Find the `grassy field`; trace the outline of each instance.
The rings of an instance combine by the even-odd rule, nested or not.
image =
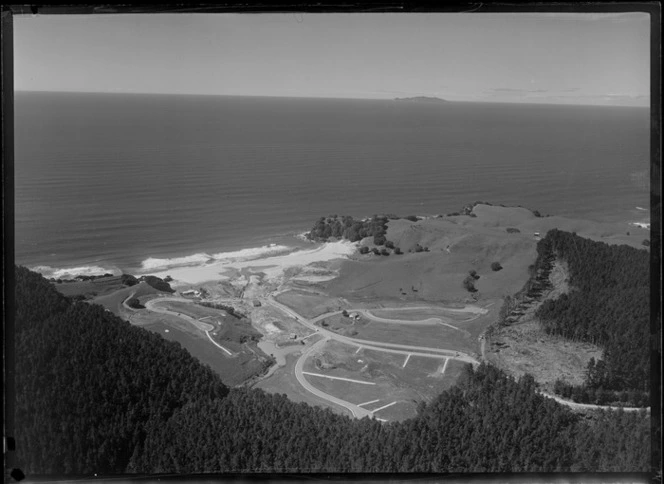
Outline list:
[[[154,304],[162,307],[166,307],[171,311],[181,313],[196,319],[207,318],[203,321],[222,321],[231,316],[228,315],[225,311],[212,308],[208,308],[194,303],[173,301],[165,301]]]
[[[419,326],[392,324],[372,321],[365,326],[356,327],[357,333],[353,338],[381,342],[456,350],[467,352],[475,352],[476,340],[459,330],[453,329],[443,325]]]
[[[146,324],[142,327],[159,334],[167,340],[178,342],[193,356],[219,374],[225,384],[229,386],[234,386],[241,383],[256,374],[264,371],[264,364],[245,346],[239,345],[230,349],[238,352],[237,356],[230,358],[226,356],[224,352],[211,343],[201,332],[192,331],[173,323],[171,318],[161,318],[151,323]],[[157,316],[167,316],[161,314]]]
[[[303,291],[291,290],[280,294],[275,299],[279,302],[291,308],[300,314],[307,318],[313,318],[322,314],[343,309],[348,306],[337,298],[335,298]]]
[[[79,296],[81,295],[87,298],[92,298],[98,296],[105,296],[126,287],[120,282],[121,276],[113,276],[96,279],[91,281],[70,282],[58,283],[53,284],[54,288],[67,297]]]
[[[134,294],[136,298],[143,298],[147,296],[152,296],[163,293],[144,282],[138,284],[130,287],[122,287],[121,289],[113,291],[107,294],[95,297],[91,302],[102,305],[118,316],[123,317],[129,317],[130,312],[124,308],[122,304],[130,295]]]
[[[478,317],[476,313],[445,310],[446,309],[433,307],[431,308],[406,308],[384,309],[375,309],[369,310],[370,314],[374,315],[380,318],[389,319],[411,321],[419,321],[426,320],[430,318],[439,318],[446,322],[453,324],[456,322],[463,322],[473,318]]]
[[[417,404],[410,400],[405,401],[399,401],[396,403],[375,413],[375,417],[390,421],[401,421],[412,418],[416,415]],[[388,403],[383,403],[384,405]]]
[[[330,340],[317,355],[312,355],[305,361],[304,368],[305,372],[372,383],[373,385],[346,381],[305,374],[307,381],[324,392],[355,404],[367,403],[363,407],[371,411],[398,400],[407,402],[395,405],[384,410],[386,416],[376,415],[389,420],[409,418],[415,416],[416,401],[429,401],[443,391],[451,387],[456,382],[465,365],[450,358],[445,366],[446,358],[432,358],[411,356],[404,369],[405,355],[362,349],[358,352],[356,347]],[[441,373],[444,366],[445,372]]]
[[[281,368],[268,378],[255,384],[254,388],[259,388],[269,393],[286,395],[288,399],[297,403],[301,402],[320,407],[327,408],[338,414],[352,416],[351,412],[344,408],[331,403],[326,400],[317,397],[306,390],[301,386],[295,377],[294,372],[294,367],[297,360],[300,356],[299,354],[290,354],[285,356],[286,362],[285,366]]]

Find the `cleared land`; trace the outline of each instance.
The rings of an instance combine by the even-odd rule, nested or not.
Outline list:
[[[155,322],[145,323],[144,328],[159,334],[167,340],[179,342],[190,354],[213,369],[221,378],[224,383],[230,386],[238,385],[247,379],[265,370],[265,362],[261,362],[253,352],[246,347],[239,346],[232,349],[237,352],[235,357],[227,358],[221,354],[221,350],[211,343],[201,331],[185,331],[186,327],[173,322],[174,318],[167,316],[163,318],[155,318]]]
[[[108,295],[126,287],[121,281],[121,276],[112,276],[95,279],[91,281],[69,282],[57,283],[53,284],[54,288],[67,297],[79,296],[83,296],[87,298],[91,298]]]
[[[448,310],[441,308],[432,308],[418,307],[406,308],[394,308],[372,309],[368,312],[379,318],[402,320],[417,322],[418,321],[423,322],[432,319],[440,319],[451,324],[467,322],[475,319],[482,313],[480,308],[469,307],[467,311],[453,310]]]
[[[380,342],[455,350],[471,353],[477,350],[477,342],[470,335],[443,325],[420,325],[416,326],[400,325],[371,321],[364,326],[354,327],[357,334],[352,337],[359,339]]]
[[[351,412],[314,395],[307,391],[300,385],[295,376],[294,371],[295,364],[301,355],[294,353],[285,356],[285,365],[268,378],[258,382],[253,386],[270,393],[281,394],[285,395],[290,400],[296,402],[301,402],[330,409],[336,413],[344,415],[351,416]]]
[[[371,411],[396,401],[403,402],[387,413],[387,407],[375,416],[390,420],[400,420],[415,416],[416,401],[429,400],[455,383],[463,368],[464,364],[455,360],[443,357],[435,358],[401,355],[373,350],[361,349],[335,341],[330,340],[317,352],[310,355],[304,363],[304,370],[307,381],[321,391]],[[402,367],[408,357],[408,365]],[[356,381],[371,383],[375,385],[360,383]],[[442,370],[443,366],[447,367],[444,374]],[[318,375],[325,375],[334,378],[327,378]]]
[[[486,346],[485,355],[488,361],[509,373],[518,376],[529,373],[541,384],[543,389],[552,393],[555,380],[560,379],[570,384],[579,385],[584,383],[587,365],[591,357],[598,361],[602,356],[602,349],[589,343],[569,341],[559,336],[547,335],[534,314],[542,302],[535,302],[510,324],[495,328]],[[549,278],[553,287],[542,297],[542,301],[556,298],[569,290],[567,268],[563,263],[556,262]]]
[[[346,303],[337,298],[333,298],[322,294],[309,292],[300,290],[291,290],[278,294],[275,298],[275,300],[293,309],[298,313],[308,318],[313,318],[326,313],[341,310],[347,308]]]

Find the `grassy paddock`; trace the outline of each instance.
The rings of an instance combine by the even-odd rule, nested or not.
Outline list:
[[[358,334],[354,338],[380,342],[455,350],[470,352],[474,351],[475,342],[472,337],[468,337],[462,332],[442,325],[420,326],[411,326],[377,322],[373,321],[363,327],[357,327]]]
[[[223,320],[230,317],[225,311],[212,308],[209,308],[192,303],[173,301],[164,301],[155,305],[166,308],[171,311],[184,314],[195,319],[209,318],[203,321]]]
[[[406,400],[408,401],[400,401],[393,405],[375,413],[375,417],[391,421],[401,421],[415,416],[417,405],[414,401]],[[384,406],[387,403],[383,403]]]
[[[275,298],[278,302],[291,308],[300,314],[307,318],[313,318],[322,314],[329,312],[337,311],[347,306],[336,298],[299,291],[291,290],[280,294]]]
[[[144,328],[159,334],[167,340],[178,342],[193,356],[219,374],[223,382],[230,386],[236,385],[262,371],[262,363],[247,348],[240,345],[229,349],[240,352],[233,358],[227,358],[224,352],[211,343],[205,335],[185,331],[174,325],[161,321],[145,324]]]
[[[406,308],[384,309],[373,309],[368,312],[380,318],[410,321],[420,321],[432,318],[438,318],[444,321],[449,320],[452,325],[455,322],[463,322],[477,316],[477,313],[448,311],[441,308],[433,308],[423,309],[416,308],[410,309]]]

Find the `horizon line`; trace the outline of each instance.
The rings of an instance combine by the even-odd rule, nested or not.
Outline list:
[[[649,104],[602,104],[582,102],[560,102],[541,100],[533,100],[523,101],[470,99],[452,100],[432,95],[417,94],[400,97],[363,97],[297,96],[279,95],[245,94],[203,93],[177,92],[153,92],[131,91],[89,91],[67,90],[45,90],[23,89],[14,89],[14,93],[52,93],[75,94],[114,94],[139,95],[184,96],[229,97],[246,97],[269,98],[300,99],[352,100],[361,101],[385,101],[406,100],[412,98],[430,97],[450,103],[471,103],[494,104],[517,104],[540,105],[575,106],[610,107],[622,107],[651,108],[650,95],[646,96]]]

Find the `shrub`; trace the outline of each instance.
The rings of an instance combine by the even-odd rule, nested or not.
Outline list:
[[[421,252],[425,249],[419,244],[420,243],[416,244],[415,248],[415,252]]]
[[[381,251],[381,255],[385,256],[389,256],[390,254],[388,250],[384,248]]]
[[[137,298],[133,297],[127,301],[127,305],[132,308],[137,309],[141,309],[146,308],[140,302]]]
[[[464,279],[463,284],[464,288],[470,292],[476,292],[477,290],[474,285],[475,280],[473,276],[469,276]]]
[[[360,254],[368,254],[370,250],[369,247],[365,246],[364,246],[359,249]]]
[[[470,270],[469,272],[469,276],[476,280],[480,278],[479,274],[474,270]]]
[[[138,284],[139,282],[137,278],[131,275],[127,274],[122,274],[120,279],[122,284],[126,285],[127,286],[132,286]]]
[[[342,312],[342,316],[347,317],[348,317],[349,314],[347,310],[343,310]]]
[[[374,244],[379,246],[385,244],[386,240],[385,236],[381,234],[378,234],[374,236]]]
[[[491,269],[494,271],[498,271],[502,269],[502,267],[500,263],[498,262],[493,262],[491,265]]]
[[[386,241],[385,243],[385,247],[389,249],[394,249],[394,243],[391,241]]]
[[[509,233],[520,233],[520,230],[516,228],[509,227],[505,230]]]
[[[373,254],[376,255],[380,255],[380,253],[379,249],[378,249],[374,247],[372,250]]]
[[[394,253],[398,255],[404,254],[403,253],[400,248],[401,247],[395,247],[394,249]]]
[[[164,282],[161,278],[154,276],[150,275],[145,277],[145,282],[149,285],[155,289],[165,292],[173,293],[174,291],[167,282]]]
[[[650,246],[650,241],[648,239],[644,239],[642,242],[642,245],[648,247],[646,246]]]
[[[413,215],[409,215],[409,216],[404,217],[405,219],[413,222],[417,222],[418,220],[417,216]]]

